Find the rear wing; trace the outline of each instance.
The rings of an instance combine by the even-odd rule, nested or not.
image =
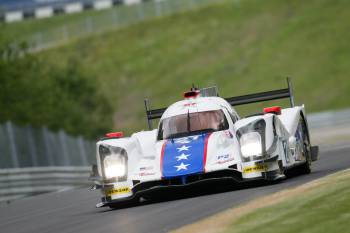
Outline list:
[[[273,100],[289,98],[291,107],[294,107],[294,99],[292,86],[291,79],[287,77],[287,88],[270,91],[251,94],[241,96],[225,98],[225,99],[231,106],[235,106],[255,103]],[[152,124],[152,120],[160,118],[167,108],[153,109],[150,108],[150,102],[147,98],[144,101],[149,130],[153,128]],[[205,96],[219,96],[218,91],[216,87],[201,89],[201,93],[205,94]]]
[[[281,99],[289,98],[291,107],[294,107],[294,98],[293,94],[292,85],[290,78],[287,78],[287,88],[283,89],[276,90],[246,95],[234,97],[225,98],[225,100],[231,104],[231,106],[235,106],[247,104],[256,103],[266,101]]]

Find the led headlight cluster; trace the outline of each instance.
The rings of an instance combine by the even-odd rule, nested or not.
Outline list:
[[[124,156],[114,155],[109,155],[111,156],[106,156],[103,161],[104,170],[105,176],[108,180],[109,179],[117,177],[122,177],[126,175],[126,159]]]
[[[244,134],[243,134],[240,139],[240,141],[242,156],[246,158],[253,156],[258,156],[262,154],[262,142],[260,134],[257,132],[252,132]]]
[[[127,173],[127,154],[125,150],[123,148],[107,146],[105,145],[100,145],[99,152],[100,155],[103,174],[105,179],[115,179],[122,180],[126,179]]]
[[[249,160],[252,158],[257,158],[263,156],[263,153],[264,155],[266,151],[265,144],[265,132],[266,124],[264,120],[260,119],[259,120],[251,122],[251,123],[240,128],[237,132],[238,137],[239,139],[241,150],[241,154],[244,160]]]

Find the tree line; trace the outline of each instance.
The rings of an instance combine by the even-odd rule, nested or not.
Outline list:
[[[28,52],[27,46],[24,44],[14,47],[9,43],[0,42],[0,123],[11,121],[16,124],[22,125],[29,124],[37,127],[44,125],[53,130],[63,129],[68,133],[74,135],[82,135],[88,138],[94,138],[109,130],[112,125],[112,109],[104,95],[98,91],[96,80],[83,70],[76,58],[71,58],[65,67],[59,67],[46,62],[41,58]]]

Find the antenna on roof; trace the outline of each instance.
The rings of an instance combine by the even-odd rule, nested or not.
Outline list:
[[[194,91],[195,90],[195,86],[193,82],[192,84],[192,86],[190,90],[190,91]]]
[[[191,87],[190,91],[195,91],[200,89],[194,85],[196,84],[192,83],[192,87]]]

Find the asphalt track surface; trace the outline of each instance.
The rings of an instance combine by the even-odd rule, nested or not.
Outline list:
[[[284,189],[294,187],[338,171],[350,168],[350,146],[345,145],[321,149],[320,160],[313,164],[313,170],[311,174],[294,177],[272,185],[251,185],[247,187],[231,188],[227,189],[228,184],[212,184],[197,188],[196,191],[187,191],[185,197],[174,196],[174,192],[167,193],[168,200],[158,200],[151,203],[147,202],[137,206],[113,210],[107,208],[99,209],[93,208],[99,199],[99,192],[81,189],[41,195],[16,201],[10,204],[0,205],[0,233],[7,233],[44,233],[48,232],[53,233],[97,233],[101,232],[134,233],[143,232],[150,233],[165,232],[196,221],[226,209],[243,203],[258,197],[264,196]]]

